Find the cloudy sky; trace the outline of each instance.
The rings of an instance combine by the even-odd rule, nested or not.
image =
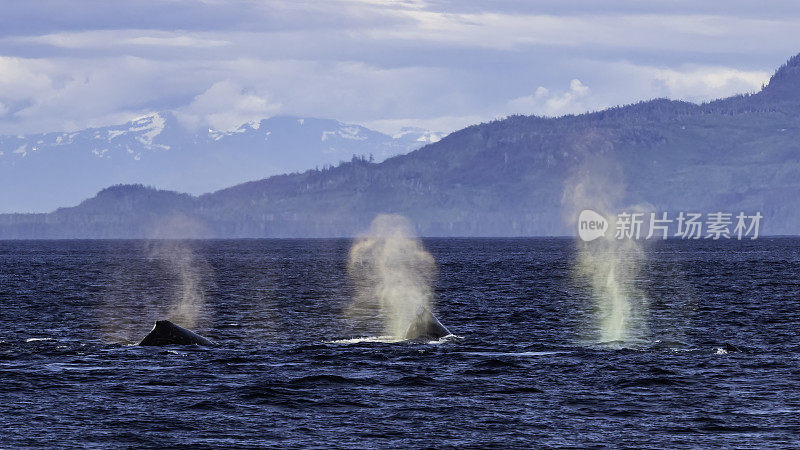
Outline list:
[[[445,131],[514,113],[556,116],[660,97],[700,101],[759,89],[777,67],[800,50],[800,3],[793,0],[767,2],[674,0],[629,1],[417,0],[274,0],[262,1],[182,0],[39,0],[0,2],[0,134],[17,134],[45,131],[66,131],[123,122],[152,111],[175,110],[186,126],[228,129],[252,119],[277,115],[324,117],[364,124],[389,133],[407,125]]]

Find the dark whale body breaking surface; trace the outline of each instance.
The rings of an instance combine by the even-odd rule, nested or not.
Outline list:
[[[450,335],[450,331],[440,323],[432,313],[426,308],[422,308],[414,320],[409,326],[404,336],[406,340],[416,339],[435,340]]]
[[[213,342],[198,334],[177,325],[167,320],[161,320],[156,322],[154,327],[151,331],[139,344],[141,346],[156,346],[179,345],[190,345],[213,346]]]

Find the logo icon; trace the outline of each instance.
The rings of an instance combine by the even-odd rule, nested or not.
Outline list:
[[[608,222],[602,215],[592,210],[587,209],[580,212],[578,220],[578,232],[579,236],[582,240],[587,242],[592,241],[600,237],[604,236],[608,228]]]

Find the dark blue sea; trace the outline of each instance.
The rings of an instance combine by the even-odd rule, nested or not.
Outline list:
[[[424,239],[424,245],[437,262],[435,314],[456,336],[433,342],[384,342],[362,338],[381,333],[354,322],[345,312],[354,292],[346,267],[351,240],[89,241],[4,241],[0,249],[0,447],[336,447],[340,448],[511,447],[757,448],[797,446],[800,439],[800,238],[761,239],[754,241],[671,241],[646,243],[643,265],[634,283],[647,298],[646,333],[635,342],[602,343],[593,338],[598,310],[585,280],[575,273],[576,243],[568,239]],[[199,312],[192,329],[218,343],[216,347],[182,346],[145,348],[134,345],[151,330],[154,321],[170,314],[177,299],[189,296]]]

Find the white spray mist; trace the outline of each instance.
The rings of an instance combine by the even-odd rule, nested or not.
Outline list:
[[[164,240],[166,241],[151,241],[148,245],[148,259],[158,262],[162,266],[177,279],[177,283],[173,288],[172,301],[167,312],[167,319],[186,328],[194,328],[202,315],[205,302],[205,297],[202,283],[205,267],[187,241]]]
[[[612,229],[610,238],[606,237],[590,242],[579,242],[576,269],[576,275],[589,281],[595,306],[598,334],[597,338],[599,342],[625,341],[630,342],[645,337],[647,324],[647,300],[643,292],[636,287],[635,283],[639,275],[644,256],[640,243],[632,240],[618,240],[614,238]]]
[[[146,233],[148,239],[144,241],[142,247],[131,247],[129,255],[115,253],[105,271],[107,289],[102,294],[102,305],[97,314],[106,341],[132,343],[140,341],[151,329],[155,321],[167,319],[187,328],[195,328],[204,324],[206,315],[205,287],[212,279],[212,269],[196,250],[194,243],[180,238],[212,236],[202,223],[180,213],[156,219]]]
[[[437,271],[434,258],[424,248],[420,240],[416,237],[408,220],[398,215],[379,215],[373,221],[368,231],[356,240],[350,250],[348,265],[348,274],[355,288],[354,297],[348,309],[348,314],[351,318],[362,319],[378,316],[382,319],[384,332],[396,339],[402,339],[405,332],[422,307],[431,309],[434,295],[433,286]]]
[[[647,335],[648,301],[644,293],[635,286],[645,259],[641,242],[629,239],[615,239],[616,218],[613,214],[624,199],[625,189],[620,168],[614,162],[614,146],[601,132],[590,130],[571,143],[572,152],[577,161],[572,174],[566,181],[562,203],[565,208],[566,218],[570,226],[576,226],[579,212],[585,209],[593,210],[606,218],[608,228],[604,236],[591,242],[578,241],[574,275],[581,281],[588,281],[594,302],[595,326],[595,340],[599,342],[623,341],[628,342],[639,340]]]

